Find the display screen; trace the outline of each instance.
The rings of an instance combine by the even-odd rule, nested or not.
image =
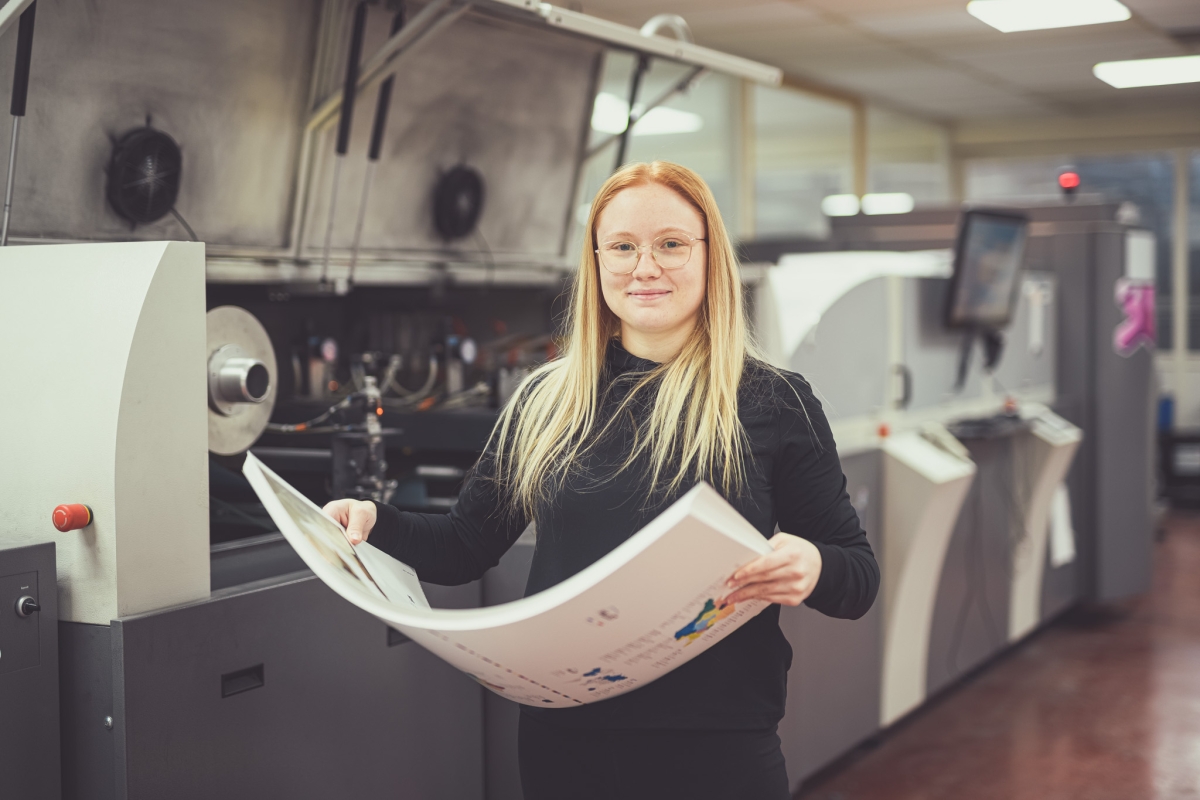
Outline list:
[[[997,328],[1008,324],[1016,297],[1016,285],[1022,264],[1027,235],[1028,221],[1020,216],[970,210],[965,216],[955,255],[955,271],[947,320],[948,324],[955,327],[974,326]]]

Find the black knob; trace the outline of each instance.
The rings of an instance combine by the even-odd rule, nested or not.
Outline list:
[[[28,617],[33,613],[39,611],[40,607],[34,598],[30,596],[24,596],[19,598],[16,604],[16,611],[19,616],[24,617]]]

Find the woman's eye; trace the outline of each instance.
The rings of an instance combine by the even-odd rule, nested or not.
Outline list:
[[[663,249],[675,249],[683,246],[683,242],[676,239],[669,239],[660,243],[660,247]]]
[[[609,245],[609,249],[617,252],[626,253],[634,251],[635,247],[630,243],[615,243]]]

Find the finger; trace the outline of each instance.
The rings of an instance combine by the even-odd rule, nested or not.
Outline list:
[[[761,584],[784,580],[797,581],[808,576],[802,564],[794,560],[791,560],[782,565],[764,572],[753,574],[739,582],[735,582],[732,588],[738,589],[745,586]]]
[[[811,592],[795,591],[782,591],[767,594],[744,597],[732,596],[724,601],[727,604],[741,604],[753,601],[760,601],[768,603],[776,603],[781,605],[798,606],[811,595]]]
[[[375,521],[375,510],[373,504],[366,502],[358,502],[351,507],[349,515],[349,522],[347,526],[347,535],[353,545],[366,541]]]
[[[347,511],[349,504],[346,500],[337,500],[327,503],[321,510],[340,524],[345,526],[347,522]]]
[[[787,564],[793,560],[793,554],[785,550],[779,550],[768,554],[761,556],[738,570],[730,578],[728,585],[735,585],[745,583],[764,573],[769,572]]]
[[[739,589],[726,596],[724,603],[736,603],[754,599],[760,599],[769,602],[784,602],[784,599],[793,599],[789,604],[795,605],[805,599],[811,594],[813,587],[813,582],[808,580],[783,580],[764,583],[752,584]]]
[[[741,583],[735,583],[729,587],[731,591],[753,587],[764,587],[764,585],[773,585],[777,583],[798,583],[804,581],[810,577],[798,564],[787,564],[769,572],[763,572],[762,575],[751,576],[749,580]]]

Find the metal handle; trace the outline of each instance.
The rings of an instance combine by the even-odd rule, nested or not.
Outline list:
[[[367,9],[367,2],[360,2],[356,5],[343,89],[343,100],[340,111],[336,150],[338,156],[347,154],[359,72]]]
[[[17,46],[10,110],[12,116],[25,116],[26,108],[36,9],[35,1],[20,15]]]
[[[904,364],[897,364],[893,366],[893,370],[901,376],[902,382],[902,393],[896,404],[899,409],[907,408],[912,398],[912,373],[908,366]]]
[[[394,75],[389,75],[382,83],[379,89],[368,154],[369,161],[378,161],[382,145],[394,82]],[[402,4],[394,15],[390,36],[394,36],[403,28],[405,21],[405,11]]]
[[[40,606],[32,596],[21,596],[16,603],[16,613],[21,617],[28,617],[40,610]]]

